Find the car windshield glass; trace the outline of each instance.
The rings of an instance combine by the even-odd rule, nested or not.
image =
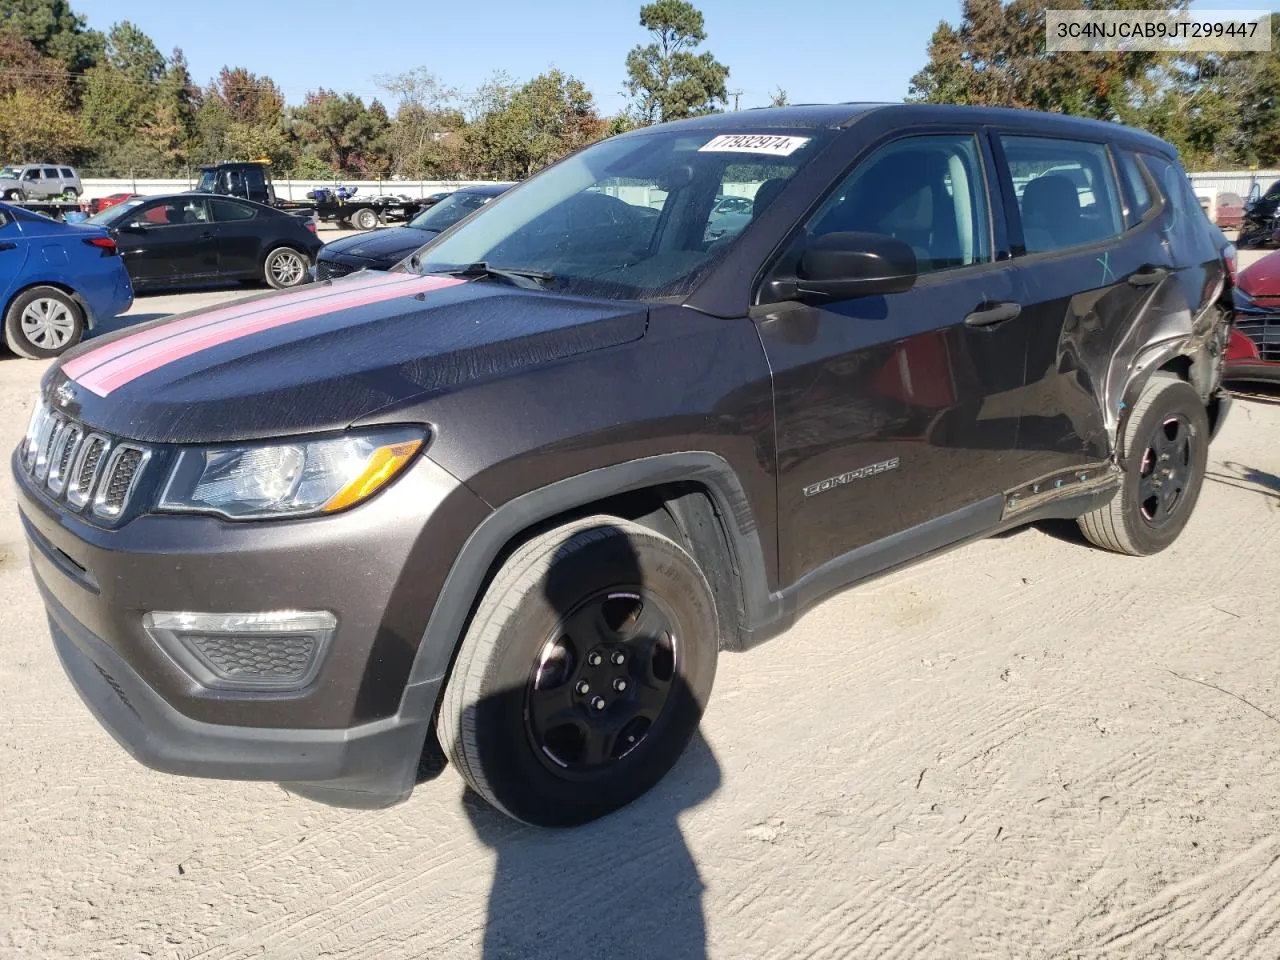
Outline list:
[[[461,191],[453,193],[416,216],[410,221],[409,226],[424,230],[443,231],[493,199],[492,195]]]
[[[676,128],[605,140],[546,170],[494,201],[493,207],[420,252],[419,272],[447,272],[483,262],[489,268],[551,275],[543,289],[618,299],[645,299],[684,295],[738,240],[745,228],[835,133],[828,130],[744,130],[730,134]],[[742,197],[744,211],[731,215],[716,209],[729,196]]]
[[[105,209],[87,218],[82,222],[98,225],[104,225],[109,221],[113,220],[124,212],[135,208],[144,202],[144,198],[133,198]]]
[[[18,177],[18,173],[17,169],[9,166],[5,166],[0,171],[0,178],[16,179]]]
[[[202,172],[200,180],[195,189],[198,193],[211,193],[216,192],[215,190],[217,175],[215,170],[206,170]]]

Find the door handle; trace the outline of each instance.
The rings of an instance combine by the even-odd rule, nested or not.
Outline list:
[[[16,249],[16,244],[11,242],[0,242],[0,251],[4,251]]]
[[[205,232],[199,235],[199,239],[210,239],[214,238],[214,234],[211,232]]]
[[[1129,284],[1135,286],[1149,286],[1157,283],[1169,272],[1166,268],[1160,267],[1146,267],[1129,275],[1127,279]]]
[[[1020,304],[1009,301],[1004,302],[984,303],[967,315],[964,320],[965,324],[972,327],[985,327],[1011,320],[1018,316],[1021,310]]]

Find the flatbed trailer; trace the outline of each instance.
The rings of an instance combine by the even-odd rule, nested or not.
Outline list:
[[[428,205],[422,201],[398,196],[385,196],[357,197],[299,201],[275,200],[273,206],[291,212],[311,211],[316,218],[324,222],[333,222],[363,230],[371,230],[384,223],[408,221]]]
[[[9,200],[5,202],[12,206],[42,214],[56,220],[65,220],[65,215],[70,212],[87,212],[88,202],[79,200]]]

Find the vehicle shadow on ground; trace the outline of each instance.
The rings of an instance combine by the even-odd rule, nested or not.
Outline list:
[[[1260,494],[1266,497],[1280,499],[1280,476],[1231,461],[1224,461],[1222,465],[1230,472],[1226,473],[1211,471],[1206,472],[1206,478],[1217,483]]]
[[[482,955],[487,960],[562,960],[568,958],[695,960],[706,957],[706,924],[702,908],[703,884],[678,822],[680,814],[706,800],[718,789],[722,774],[709,746],[696,730],[669,774],[661,775],[698,715],[692,677],[707,677],[692,634],[695,622],[653,617],[681,604],[649,585],[638,554],[628,537],[617,535],[582,546],[590,555],[560,547],[543,578],[537,600],[526,598],[506,628],[517,625],[547,638],[530,658],[534,673],[469,704],[462,731],[495,796],[515,808],[529,803],[528,791],[537,790],[536,816],[552,819],[568,805],[598,803],[607,810],[631,792],[617,776],[652,787],[633,803],[582,826],[559,829],[531,827],[509,818],[468,789],[462,806],[479,840],[497,853],[495,872],[489,897]],[[535,695],[561,704],[560,693],[589,682],[593,703],[609,698],[601,713],[576,698],[543,714],[530,712]],[[636,707],[659,689],[667,692],[651,725],[640,732]],[[594,747],[612,758],[584,772],[572,770]],[[535,732],[533,717],[544,715],[553,727]],[[486,669],[515,678],[498,660]],[[581,545],[596,530],[568,534]],[[609,597],[592,615],[592,598]],[[617,681],[630,679],[620,693]]]
[[[698,960],[706,957],[706,924],[702,907],[703,884],[678,824],[678,815],[709,797],[719,787],[720,769],[706,741],[697,734],[679,763],[659,785],[629,807],[585,826],[560,831],[527,827],[501,814],[468,789],[462,805],[479,839],[498,853],[489,899],[482,957],[486,960],[558,960],[569,957]]]

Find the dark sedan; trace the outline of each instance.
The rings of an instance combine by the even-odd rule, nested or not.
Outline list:
[[[311,265],[324,243],[317,237],[315,222],[242,198],[186,193],[178,195],[133,198],[89,218],[87,222],[107,228],[116,241],[136,290],[210,284],[225,281],[260,280],[279,290],[309,282]]]
[[[388,270],[439,234],[512,187],[512,182],[465,186],[453,192],[418,215],[405,226],[352,235],[331,242],[324,246],[316,260],[315,277],[322,280],[346,275],[361,269]]]

